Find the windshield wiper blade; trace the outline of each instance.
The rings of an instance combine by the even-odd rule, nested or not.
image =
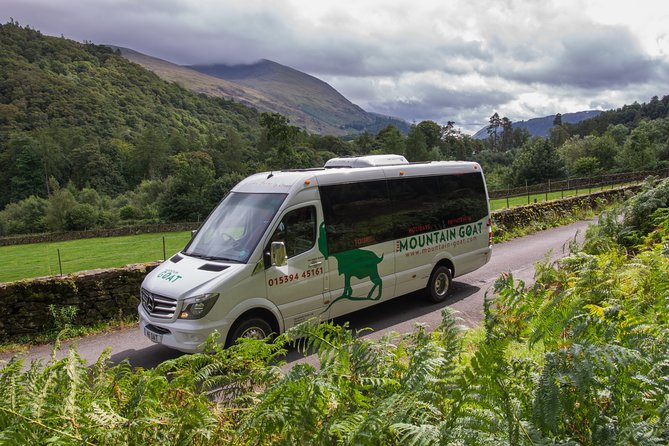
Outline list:
[[[209,261],[226,261],[238,263],[242,263],[238,260],[224,257],[212,256],[196,253],[184,253],[185,255],[198,258]]]

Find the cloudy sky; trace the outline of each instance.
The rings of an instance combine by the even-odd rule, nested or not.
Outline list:
[[[370,111],[401,117],[412,123],[428,119],[444,124],[450,120],[468,134],[482,127],[494,111],[515,121],[536,117],[592,109],[611,109],[633,101],[646,102],[653,96],[669,95],[669,3],[665,0],[509,0],[497,1],[469,0],[123,0],[1,0],[0,19],[4,23],[11,19],[47,34],[126,47],[179,64],[249,63],[266,58],[324,79],[353,102]]]

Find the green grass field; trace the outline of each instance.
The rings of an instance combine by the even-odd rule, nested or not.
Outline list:
[[[84,239],[69,241],[0,247],[0,282],[7,282],[21,279],[61,274],[58,259],[58,250],[60,250],[62,269],[63,274],[90,269],[118,267],[128,264],[159,260],[163,260],[163,237],[165,237],[165,252],[168,257],[183,248],[190,238],[190,231],[181,232],[145,234],[129,236]]]

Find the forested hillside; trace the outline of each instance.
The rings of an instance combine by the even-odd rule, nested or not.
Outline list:
[[[168,157],[184,151],[200,150],[220,142],[225,132],[234,132],[249,144],[259,136],[258,114],[253,110],[224,100],[201,97],[159,79],[152,73],[128,61],[104,46],[81,44],[62,38],[45,37],[36,31],[10,23],[0,27],[0,54],[3,75],[0,79],[0,155],[5,168],[0,171],[0,206],[34,195],[43,196],[50,191],[47,180],[51,177],[63,187],[71,180],[76,188],[91,187],[102,193],[117,194],[140,183],[144,179],[157,178],[162,170],[169,169]]]
[[[621,124],[627,127],[635,127],[643,120],[654,120],[663,118],[669,115],[669,95],[665,95],[661,99],[655,96],[647,103],[634,103],[617,109],[606,111],[598,116],[578,123],[566,124],[567,129],[571,134],[588,135],[594,132],[601,134],[605,132],[609,125],[616,125]]]

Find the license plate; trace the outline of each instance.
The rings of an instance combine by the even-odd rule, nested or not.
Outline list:
[[[157,343],[162,343],[162,341],[163,335],[151,331],[146,328],[144,328],[144,335],[152,341],[152,342]]]

